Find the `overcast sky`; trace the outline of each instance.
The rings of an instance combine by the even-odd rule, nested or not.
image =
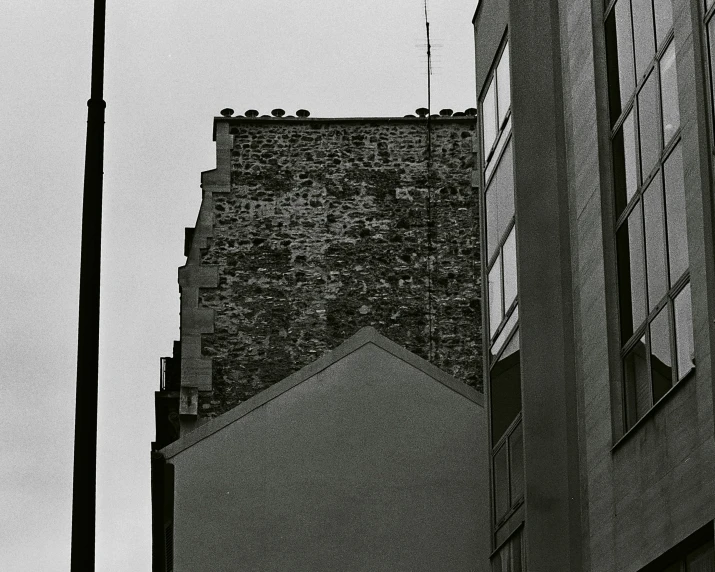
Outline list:
[[[216,166],[211,120],[223,107],[267,113],[278,106],[290,114],[303,107],[315,117],[366,116],[402,116],[426,105],[425,41],[423,0],[364,0],[360,2],[264,0],[121,0],[108,0],[105,78],[106,111],[96,554],[97,571],[138,571],[151,569],[149,450],[153,437],[153,393],[159,386],[159,357],[169,354],[179,326],[177,267],[183,264],[183,227],[194,225],[200,202],[200,172]],[[64,571],[69,570],[77,312],[84,147],[90,78],[92,0],[16,0],[3,3],[0,32],[0,406],[0,570]],[[430,26],[434,46],[433,111],[446,107],[459,111],[475,106],[473,35],[471,23],[477,0],[429,0]]]

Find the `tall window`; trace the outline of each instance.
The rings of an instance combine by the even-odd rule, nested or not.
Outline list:
[[[489,387],[492,442],[493,517],[497,526],[504,521],[523,498],[523,450],[521,426],[521,391],[518,326],[516,244],[511,117],[510,76],[508,43],[499,52],[480,101],[482,125],[484,198],[484,258],[487,262],[488,327],[483,330],[489,332],[489,354],[490,372]]]
[[[710,68],[710,73],[711,101],[713,118],[715,118],[715,0],[703,0],[704,4],[705,20],[705,24],[707,32],[708,46],[708,52]]]
[[[606,24],[616,221],[616,234],[626,430],[633,426],[667,391],[693,368],[693,343],[686,233],[685,196],[675,50],[673,39],[673,20],[671,0],[615,0],[607,11]]]

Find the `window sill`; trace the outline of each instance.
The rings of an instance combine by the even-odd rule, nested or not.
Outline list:
[[[695,376],[696,368],[693,368],[677,383],[655,404],[627,431],[615,442],[611,448],[611,453],[615,453],[615,451],[621,447],[624,442],[630,440],[631,436],[638,432],[639,428],[647,422],[651,417],[655,415],[658,410],[663,407],[663,404],[670,400],[674,394],[678,393],[680,388],[690,381],[689,380]]]

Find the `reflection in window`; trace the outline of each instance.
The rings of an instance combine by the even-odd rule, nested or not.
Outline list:
[[[670,275],[670,281],[673,285],[684,273],[688,267],[688,252],[686,230],[685,195],[681,146],[679,144],[673,151],[666,161],[664,170],[667,229]]]
[[[694,337],[693,333],[691,299],[690,285],[689,284],[676,296],[674,305],[675,321],[675,330],[677,354],[677,379],[678,381],[684,377],[695,367],[694,346]]]
[[[673,0],[615,0],[607,10],[606,29],[609,99],[611,113],[613,172],[622,357],[626,429],[631,428],[681,377],[679,336],[686,340],[686,332],[692,331],[692,316],[683,299],[678,309],[674,306],[688,278],[688,259],[678,86],[677,81],[677,60],[673,38]],[[691,366],[684,361],[687,372]]]
[[[624,378],[626,402],[626,414],[628,425],[632,426],[645,414],[650,407],[650,382],[646,354],[646,340],[643,336],[626,355],[624,359]]]
[[[492,345],[491,352],[492,359],[493,358],[497,357],[505,343],[509,340],[510,336],[518,322],[518,306],[513,309],[513,310],[509,318],[495,340]],[[505,357],[514,351],[512,347],[516,342],[516,349],[518,349],[518,330],[506,348],[503,353]]]
[[[511,308],[512,303],[516,300],[517,290],[517,273],[516,252],[515,227],[513,227],[505,242],[503,248],[503,271],[504,303],[505,309]]]
[[[496,137],[497,128],[496,127],[496,88],[495,81],[492,80],[482,103],[482,123],[484,151],[486,157],[492,148]]]
[[[662,202],[663,198],[660,178],[656,177],[645,192],[643,197],[644,211],[646,258],[648,293],[648,309],[653,310],[666,293],[668,289],[668,282],[665,255],[665,235]]]
[[[635,67],[633,57],[633,45],[631,19],[630,2],[621,0],[616,4],[609,17],[606,24],[609,79],[609,94],[612,123],[620,116],[622,110],[626,105],[635,88]]]
[[[658,107],[657,92],[657,78],[655,73],[651,73],[638,95],[638,110],[641,162],[641,181],[646,180],[659,158],[661,146],[660,127],[661,120]]]
[[[631,0],[633,17],[632,22],[633,28],[636,75],[638,81],[646,73],[655,53],[655,38],[653,24],[653,15],[652,0]],[[623,2],[628,0],[619,0]]]
[[[499,114],[498,126],[500,129],[505,120],[511,104],[510,87],[510,64],[508,46],[505,46],[502,56],[497,68],[498,110]]]
[[[644,245],[641,206],[640,200],[632,210],[625,224],[621,225],[617,235],[619,280],[619,297],[621,312],[621,323],[622,339],[628,340],[645,318],[645,269],[643,253]]]
[[[488,185],[486,191],[486,227],[488,260],[492,258],[508,226],[514,218],[514,185],[513,166],[512,145],[510,140],[499,160],[495,173]]]
[[[660,62],[662,118],[664,145],[668,144],[680,126],[680,121],[678,99],[677,77],[675,63],[675,51],[674,44],[672,41]]]
[[[492,151],[495,143],[500,137],[500,131],[504,129],[505,122],[509,114],[511,101],[510,90],[510,77],[508,43],[504,47],[499,56],[499,60],[489,79],[489,84],[481,103],[482,111],[482,122],[484,163],[488,164],[493,157]]]
[[[637,191],[636,144],[633,112],[629,112],[613,140],[614,177],[617,213],[620,214],[626,207]]]
[[[653,388],[653,404],[657,402],[672,386],[672,377],[673,373],[670,344],[671,342],[669,312],[666,306],[650,324],[650,347],[651,373]]]
[[[657,46],[660,47],[663,43],[667,36],[673,26],[672,0],[655,0],[654,5],[654,9],[656,29],[656,34]]]
[[[490,337],[494,336],[503,316],[502,281],[501,257],[500,254],[489,272],[488,279],[489,315],[490,319]]]

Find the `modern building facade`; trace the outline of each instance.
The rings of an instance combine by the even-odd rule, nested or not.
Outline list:
[[[713,253],[713,93],[712,86],[713,2],[702,0],[480,0],[474,17],[477,90],[480,114],[480,186],[485,340],[483,357],[491,455],[491,563],[494,571],[712,571],[715,506],[715,429],[713,421],[713,364],[715,336],[715,260]]]

